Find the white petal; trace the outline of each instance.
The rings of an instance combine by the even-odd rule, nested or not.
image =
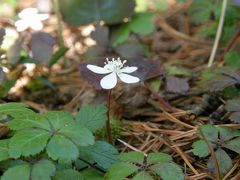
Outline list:
[[[41,21],[45,20],[49,18],[49,15],[47,14],[38,14],[36,15],[36,19],[37,19]]]
[[[93,65],[87,65],[86,67],[93,72],[99,74],[106,74],[112,72],[110,71],[105,69],[105,68]]]
[[[130,73],[135,72],[138,68],[133,66],[131,67],[124,67],[122,70],[121,68],[121,72],[126,73]]]
[[[117,75],[119,76],[119,77],[123,82],[128,83],[136,83],[140,81],[141,80],[137,77],[133,76],[123,73]]]
[[[116,72],[115,74],[114,72],[110,74],[105,76],[100,82],[101,87],[104,89],[111,89],[115,87],[117,83],[117,77]]]
[[[30,25],[31,28],[35,30],[41,30],[43,27],[43,25],[41,21],[37,21],[33,22],[33,20]]]
[[[23,10],[18,14],[19,17],[23,19],[28,18],[37,14],[38,13],[38,9],[34,8],[27,8]]]
[[[22,19],[23,20],[19,20],[15,22],[15,27],[16,25],[17,31],[19,31],[20,32],[25,30],[29,27],[29,23],[26,21]]]

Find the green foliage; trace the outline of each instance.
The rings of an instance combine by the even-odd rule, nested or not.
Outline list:
[[[140,13],[136,13],[129,22],[126,23],[121,25],[113,41],[113,46],[115,47],[121,44],[127,40],[131,32],[142,35],[147,35],[154,31],[154,26],[152,20],[152,18],[153,14],[148,12],[142,12]]]
[[[94,106],[88,106],[82,107],[76,117],[76,121],[77,121],[88,128],[89,129],[93,132],[102,128],[103,128],[106,122],[106,115],[107,109],[105,105],[96,105]]]
[[[230,117],[229,117],[233,122],[240,123],[240,100],[238,99],[231,99],[233,100],[228,100],[226,103],[226,107],[225,105],[226,110],[230,113]]]
[[[153,177],[158,176],[165,180],[183,180],[184,178],[182,171],[176,164],[172,162],[172,157],[164,153],[150,153],[146,158],[142,153],[138,152],[130,152],[128,153],[124,153],[120,155],[120,158],[121,162],[115,164],[110,167],[107,172],[105,176],[105,178],[110,180],[112,179],[121,180],[126,178],[127,177],[131,176],[135,180],[149,180],[156,179]]]
[[[110,166],[118,161],[118,151],[111,145],[103,141],[96,141],[96,143],[94,145],[86,147],[82,147],[80,150],[80,159],[82,159],[90,161],[95,162],[101,167],[104,169],[108,169],[109,167]]]
[[[114,24],[122,22],[122,20],[126,17],[131,17],[133,13],[135,4],[135,0],[120,0],[122,1],[114,0],[87,0],[89,1],[81,0],[62,0],[60,4],[60,8],[63,16],[64,21],[70,24],[75,25],[85,25],[89,24],[93,22],[98,22],[102,20],[106,22],[108,24]]]
[[[5,114],[11,117],[9,124],[12,133],[9,139],[0,140],[0,168],[4,171],[1,179],[6,180],[18,179],[19,176],[22,180],[56,179],[54,180],[77,179],[87,179],[102,180],[104,176],[91,168],[96,165],[100,169],[106,170],[110,166],[119,161],[118,156],[118,151],[111,145],[103,141],[96,141],[94,144],[94,138],[92,133],[102,128],[106,120],[105,114],[107,109],[104,105],[82,107],[75,120],[70,113],[55,111],[51,111],[41,114],[36,113],[23,104],[19,103],[8,103],[4,104],[0,104],[0,113]],[[85,169],[81,172],[73,170],[71,165],[73,161],[76,163],[76,167],[80,170]],[[83,165],[77,165],[77,162],[81,162]],[[10,160],[14,158],[15,160]]]
[[[54,164],[50,161],[45,159],[43,159],[33,163],[28,163],[26,162],[22,164],[18,165],[15,166],[10,168],[6,171],[4,173],[1,178],[1,180],[8,180],[19,179],[20,176],[21,178],[21,180],[38,180],[42,179],[47,180],[51,180],[51,177],[53,177],[56,169]]]
[[[226,65],[232,66],[235,67],[240,68],[240,53],[238,52],[231,51],[227,53],[226,52],[225,59],[224,58]]]
[[[206,26],[204,25],[202,29],[200,29],[202,35],[206,36],[207,37],[214,38],[217,30],[218,24],[220,18],[221,12],[222,1],[218,1],[212,0],[204,1],[196,0],[192,2],[194,3],[193,4],[189,11],[190,12],[192,21],[199,24],[209,24]],[[229,41],[229,40],[232,36],[237,28],[236,24],[236,20],[240,18],[240,13],[239,8],[230,3],[229,2],[226,11],[226,13],[224,25],[222,39],[223,42]]]
[[[202,125],[201,129],[204,135],[214,150],[216,149],[215,154],[217,159],[220,172],[222,176],[229,170],[232,165],[232,161],[230,157],[224,149],[228,149],[237,153],[240,154],[239,147],[240,149],[240,131],[231,129],[232,128],[220,126],[221,127],[215,127],[211,125]],[[209,149],[205,141],[203,140],[199,140],[195,142],[194,142],[192,146],[193,148],[192,152],[196,155],[200,157],[207,157],[210,153]],[[209,158],[208,163],[209,170],[213,172],[214,168],[211,158]]]

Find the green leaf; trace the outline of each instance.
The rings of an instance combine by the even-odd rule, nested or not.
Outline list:
[[[57,171],[56,176],[52,179],[57,180],[84,180],[84,177],[77,171],[71,169],[67,169],[65,170]]]
[[[230,169],[232,165],[232,161],[228,154],[223,150],[220,147],[215,153],[217,159],[220,172],[221,176],[222,176],[227,173],[229,169]],[[214,165],[212,159],[210,158],[207,164],[210,171],[213,172],[214,172]]]
[[[62,128],[64,128],[68,126],[69,124],[73,122],[73,119],[70,113],[63,112],[59,111],[49,111],[42,115],[50,122],[50,123],[52,126],[52,128],[56,131]]]
[[[55,172],[56,169],[54,164],[50,161],[48,160],[41,160],[39,161],[33,165],[32,169],[31,170],[31,175],[30,179],[33,180],[51,180],[51,177],[54,176]]]
[[[93,145],[94,143],[94,137],[90,130],[89,130],[82,125],[76,122],[74,122],[72,123],[67,125],[63,128],[58,131],[59,134],[63,135],[68,138],[77,145],[80,146],[86,146]]]
[[[20,165],[10,168],[6,171],[4,173],[1,178],[1,180],[16,180],[20,178],[21,176],[21,180],[29,180],[30,178],[30,168],[29,164],[23,164],[21,165]]]
[[[154,31],[154,25],[152,20],[153,14],[148,12],[143,12],[145,13],[137,13],[134,15],[132,19],[129,23],[129,28],[130,28],[132,32],[143,35],[147,35]]]
[[[222,146],[226,148],[227,148],[239,154],[240,154],[240,137],[239,137],[237,138],[236,138],[227,142]]]
[[[81,0],[62,0],[60,4],[60,9],[63,16],[64,21],[70,24],[75,25],[86,25],[91,23],[94,22],[103,20],[104,21],[108,24],[115,24],[121,22],[125,17],[129,17],[133,14],[135,2],[134,0],[123,0],[119,1],[113,0],[87,0],[89,1]]]
[[[70,49],[66,47],[60,47],[60,49],[59,49],[53,54],[51,58],[49,66],[50,65],[51,66],[56,63],[57,63],[60,58],[65,55],[65,53]]]
[[[35,155],[41,152],[45,147],[47,142],[51,135],[48,131],[37,129],[26,129],[28,130],[24,130],[16,132],[9,142],[9,153],[10,157],[15,158],[17,158],[21,156],[21,155],[26,157],[31,155]]]
[[[140,172],[136,175],[134,176],[132,180],[154,180],[150,175],[150,174],[145,171],[142,171]]]
[[[5,160],[9,158],[8,151],[8,146],[9,140],[0,140],[0,161],[1,161]]]
[[[106,120],[106,115],[107,109],[105,105],[94,105],[90,106],[86,106],[81,108],[79,113],[78,113],[76,117],[76,121],[82,124],[86,127],[93,132],[94,132],[99,129],[100,129],[105,126]]]
[[[151,169],[152,170],[157,174],[164,180],[184,180],[184,177],[182,171],[179,167],[179,166],[173,163],[160,163],[162,164],[157,164],[152,166]]]
[[[85,169],[87,170],[81,171],[81,172],[84,178],[84,180],[104,180],[103,174],[102,176],[99,172],[95,171],[97,170],[89,169]]]
[[[97,164],[105,169],[109,168],[109,166],[110,166],[118,161],[118,151],[111,145],[103,141],[97,141],[94,145],[86,147],[82,147],[79,149],[80,153],[80,158],[81,158],[88,161],[93,161],[97,163]]]
[[[116,33],[116,34],[113,39],[113,44],[112,42],[113,47],[116,47],[121,44],[125,42],[128,38],[130,34],[130,28],[129,23],[125,23],[121,25]]]
[[[220,139],[224,141],[227,141],[237,136],[240,136],[237,131],[229,127],[225,127],[221,126],[216,128],[219,130]]]
[[[226,53],[224,60],[226,64],[227,65],[240,68],[240,54],[239,52],[235,52],[229,51],[231,52]]]
[[[169,162],[173,160],[172,159],[170,155],[164,153],[158,152],[156,153],[149,153],[147,158],[147,162],[153,164],[165,162]]]
[[[4,104],[1,104],[0,107],[0,113],[4,113],[9,115],[13,117],[15,119],[11,121],[10,120],[9,125],[12,130],[18,130],[23,129],[29,127],[36,127],[46,129],[50,128],[49,127],[48,122],[45,120],[39,115],[31,110],[27,108],[27,106],[21,103],[8,103]]]
[[[218,139],[218,129],[211,125],[203,125],[201,128],[201,129],[203,133],[207,139],[208,140],[212,142],[216,142]]]
[[[201,157],[205,157],[209,155],[210,153],[209,149],[207,145],[204,140],[199,140],[195,142],[194,142],[192,146],[193,147],[193,151],[192,149],[193,154],[198,156]]]
[[[168,6],[168,2],[165,0],[153,0],[154,8],[155,9],[161,12],[163,12],[167,10],[169,5]]]
[[[58,160],[62,163],[68,163],[72,161],[72,160],[76,160],[79,154],[78,147],[71,141],[63,136],[59,135],[54,135],[49,142],[47,146],[47,152],[48,156],[52,158],[54,160]]]
[[[144,154],[140,152],[136,152],[132,151],[131,152],[125,153],[120,154],[119,157],[121,161],[125,162],[136,163],[143,164],[144,160]]]
[[[132,164],[123,162],[122,162],[114,164],[110,167],[105,175],[105,179],[108,180],[122,180],[124,179],[138,170],[138,167]]]

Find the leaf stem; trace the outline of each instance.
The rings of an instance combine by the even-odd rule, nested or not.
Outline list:
[[[176,110],[166,101],[153,90],[149,84],[145,81],[144,84],[145,86],[151,93],[157,100],[158,98],[158,100],[162,105],[164,109],[165,110],[169,112],[176,112]]]
[[[200,127],[199,130],[199,131],[201,135],[203,138],[203,139],[207,145],[211,155],[213,161],[215,174],[216,178],[216,180],[220,180],[221,179],[219,166],[218,163],[217,158],[213,149],[206,137],[202,131]]]
[[[218,26],[217,32],[214,43],[213,47],[208,63],[207,67],[211,67],[213,63],[214,59],[216,55],[217,50],[221,36],[224,24],[225,17],[227,6],[227,0],[223,0],[221,14]]]
[[[108,141],[111,145],[113,143],[112,136],[111,126],[110,121],[110,114],[111,100],[111,94],[112,90],[111,88],[108,92],[108,98],[107,102],[108,110],[106,113],[107,118],[106,125],[107,135]]]

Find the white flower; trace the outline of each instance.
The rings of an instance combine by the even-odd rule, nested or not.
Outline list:
[[[43,27],[43,25],[41,21],[45,20],[50,16],[47,14],[38,14],[38,9],[34,8],[27,8],[23,10],[17,15],[20,17],[20,20],[16,21],[15,24],[17,31],[23,31],[30,27],[35,30],[41,30]]]
[[[87,68],[93,72],[99,74],[109,74],[107,75],[101,79],[100,84],[103,89],[111,89],[115,87],[117,83],[117,77],[119,77],[121,81],[125,82],[126,83],[136,83],[140,81],[141,80],[137,77],[128,74],[126,73],[130,73],[135,72],[138,68],[133,66],[131,67],[127,67],[129,66],[124,67],[124,65],[127,61],[128,60],[121,61],[120,58],[116,59],[112,58],[112,61],[109,61],[107,57],[107,63],[106,61],[104,67],[101,67],[93,65],[87,65]]]

